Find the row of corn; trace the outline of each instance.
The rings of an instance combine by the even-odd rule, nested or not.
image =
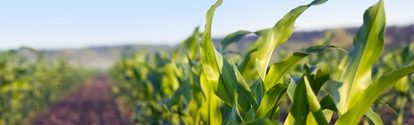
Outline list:
[[[47,110],[46,107],[51,103],[61,98],[70,91],[75,89],[88,78],[94,75],[92,71],[71,66],[65,61],[63,59],[55,61],[47,61],[43,53],[30,48],[20,48],[22,49],[5,51],[0,54],[0,125],[6,125],[29,124],[30,120],[39,113]]]
[[[280,61],[273,63],[271,59],[274,50],[285,43],[293,33],[295,21],[303,12],[313,6],[323,4],[327,0],[314,0],[310,4],[299,6],[290,11],[271,28],[253,32],[242,30],[227,35],[221,42],[218,51],[214,46],[211,35],[213,16],[216,10],[221,4],[223,0],[219,0],[207,11],[205,30],[201,33],[197,27],[191,36],[187,39],[173,52],[165,52],[149,53],[145,50],[132,54],[126,55],[114,65],[110,72],[114,84],[113,89],[117,96],[117,100],[133,111],[133,117],[135,121],[145,124],[334,124],[357,124],[362,123],[387,124],[391,122],[401,124],[406,122],[405,105],[413,99],[412,89],[414,66],[414,43],[402,50],[394,50],[381,57],[384,45],[385,15],[384,6],[382,0],[365,11],[363,24],[355,35],[352,48],[348,49],[333,45],[329,45],[330,35],[323,39],[320,45],[312,46],[286,56]],[[226,51],[227,46],[235,43],[248,34],[256,34],[258,38],[245,52],[236,54]],[[383,119],[378,112],[383,107],[392,110],[398,118],[392,119]]]

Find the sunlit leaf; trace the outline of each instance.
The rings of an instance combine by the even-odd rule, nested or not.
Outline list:
[[[360,105],[358,101],[365,89],[371,84],[371,69],[374,64],[379,58],[383,48],[384,41],[385,19],[385,14],[382,0],[375,5],[371,7],[365,12],[364,17],[364,22],[356,34],[354,38],[353,46],[348,54],[341,62],[338,68],[339,68],[340,74],[337,74],[334,78],[335,82],[333,92],[333,96],[338,108],[340,115],[346,112],[350,109],[355,106],[359,107]],[[358,112],[364,112],[367,110],[361,110]],[[358,119],[354,119],[355,121]]]
[[[266,76],[267,69],[271,55],[276,47],[281,45],[283,44],[289,39],[293,32],[296,19],[308,8],[313,5],[319,4],[324,2],[320,2],[316,1],[311,3],[307,5],[300,6],[292,10],[288,13],[281,19],[277,22],[273,28],[269,30],[267,34],[266,43],[258,48],[258,55],[256,61],[256,67],[259,75],[262,80],[264,81]]]
[[[221,103],[220,105],[220,100],[214,93],[212,87],[209,83],[206,75],[202,72],[200,76],[201,87],[202,87],[205,96],[206,102],[205,100],[206,103],[202,105],[201,112],[200,111],[201,119],[207,124],[221,124],[222,120],[222,114],[220,109]]]
[[[303,77],[305,82],[306,93],[307,99],[309,106],[309,108],[318,124],[327,125],[328,125],[328,123],[322,111],[321,105],[320,105],[318,100],[314,92],[312,87],[311,86],[307,77],[305,77],[307,76]]]
[[[206,17],[206,28],[203,34],[200,45],[200,53],[202,61],[204,72],[216,95],[229,105],[233,105],[237,99],[236,93],[237,87],[236,89],[237,83],[236,77],[232,67],[227,61],[214,47],[211,36],[211,28],[214,12],[218,6],[220,6],[223,0],[219,0],[213,5],[211,7],[208,11]]]
[[[277,84],[282,82],[283,79],[282,79],[288,70],[290,68],[295,64],[296,64],[302,59],[312,54],[313,53],[320,53],[327,49],[336,46],[327,45],[322,46],[318,45],[319,46],[314,46],[310,47],[303,52],[295,52],[287,57],[284,61],[276,63],[271,66],[267,76],[269,78],[264,81],[266,88],[272,87],[273,86]]]
[[[376,100],[381,95],[388,89],[398,80],[407,75],[410,74],[414,73],[414,65],[410,65],[393,71],[380,77],[380,78],[369,85],[362,95],[358,95],[361,97],[355,102],[358,102],[358,105],[351,108],[351,109],[338,119],[337,123],[341,124],[358,123],[359,119],[363,116],[365,112],[360,112],[363,111],[367,111],[370,107]]]
[[[259,107],[256,112],[255,117],[256,118],[264,118],[270,112],[272,112],[269,110],[276,108],[280,103],[282,99],[286,94],[286,92],[288,85],[284,84],[278,84],[273,87],[269,89],[263,97],[263,99],[260,104]]]

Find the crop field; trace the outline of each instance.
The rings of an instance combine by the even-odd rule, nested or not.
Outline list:
[[[323,5],[328,0],[314,0],[306,5],[300,5],[288,12],[271,27],[256,31],[239,30],[227,35],[219,43],[213,42],[212,33],[214,26],[214,14],[224,0],[217,0],[206,13],[205,20],[207,24],[195,28],[189,37],[173,50],[155,51],[143,49],[133,52],[123,53],[122,57],[114,63],[107,73],[101,73],[88,67],[72,66],[65,58],[51,61],[44,57],[44,53],[25,47],[0,53],[0,125],[11,125],[32,124],[36,125],[59,124],[99,124],[126,125],[135,124],[183,124],[187,125],[200,124],[233,124],[272,125],[277,124],[296,125],[326,125],[330,124],[347,125],[363,124],[388,125],[397,125],[414,124],[414,42],[410,42],[402,48],[392,49],[385,49],[386,17],[383,0],[367,8],[365,12],[361,12],[363,22],[353,37],[351,46],[335,45],[334,32],[326,32],[324,37],[311,45],[292,52],[293,48],[283,47],[291,37],[295,28],[295,22],[306,10]],[[232,51],[229,47],[250,35],[258,36],[244,51]]]
[[[33,117],[39,112],[44,110],[47,105],[61,98],[68,93],[76,89],[85,81],[94,75],[94,71],[83,68],[70,66],[64,59],[51,62],[46,60],[41,52],[39,52],[30,48],[22,48],[18,50],[12,50],[1,53],[0,58],[0,124],[3,125],[28,124],[31,117]]]
[[[211,31],[214,26],[213,18],[216,9],[221,5],[222,1],[218,0],[207,12],[205,29],[201,32],[198,27],[173,53],[161,51],[150,53],[145,50],[124,56],[110,71],[110,76],[113,82],[113,91],[117,96],[117,100],[133,111],[132,118],[137,122],[145,124],[340,124],[414,124],[412,104],[413,97],[414,43],[400,49],[383,52],[386,21],[384,6],[382,0],[367,9],[363,14],[363,22],[354,37],[352,47],[348,48],[331,44],[333,34],[327,33],[325,38],[317,44],[304,48],[297,52],[289,53],[285,56],[272,55],[275,49],[284,44],[292,34],[296,19],[305,11],[314,7],[323,6],[324,0],[316,0],[307,5],[298,6],[290,11],[271,28],[257,31],[249,31],[241,30],[227,35],[216,49],[212,40]],[[233,52],[226,49],[230,44],[236,44],[242,38],[250,34],[256,34],[258,38],[248,49],[242,52]],[[272,58],[282,58],[277,62],[271,62]]]

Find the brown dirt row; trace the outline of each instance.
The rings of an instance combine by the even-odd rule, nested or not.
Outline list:
[[[129,121],[126,115],[120,113],[118,109],[117,105],[114,100],[114,96],[110,89],[110,84],[105,76],[97,76],[91,83],[87,83],[78,90],[68,95],[64,100],[58,101],[51,105],[48,111],[42,114],[39,114],[38,116],[31,120],[31,124],[36,125],[132,125],[132,122]]]

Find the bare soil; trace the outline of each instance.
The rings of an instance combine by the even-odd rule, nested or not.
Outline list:
[[[114,100],[114,96],[110,89],[111,85],[105,76],[99,76],[90,82],[85,84],[78,90],[68,95],[64,100],[58,101],[51,105],[48,111],[39,115],[31,120],[31,124],[36,125],[132,125],[132,122],[128,119],[128,115],[122,114],[118,109],[118,107]]]

